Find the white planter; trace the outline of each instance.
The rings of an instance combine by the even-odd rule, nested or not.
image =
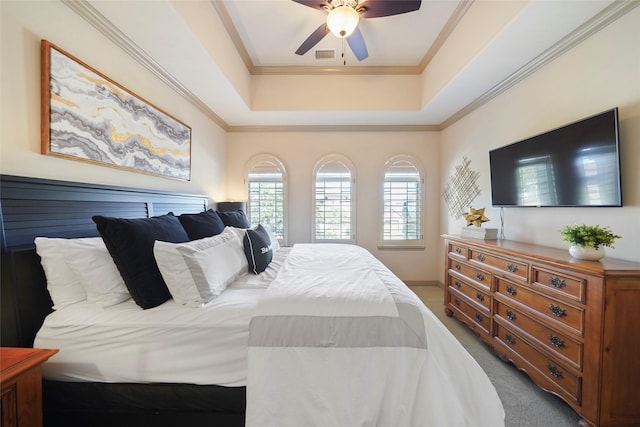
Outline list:
[[[587,246],[584,247],[579,245],[570,245],[569,251],[572,257],[580,259],[589,260],[599,260],[605,256],[604,249],[601,245],[598,249]]]

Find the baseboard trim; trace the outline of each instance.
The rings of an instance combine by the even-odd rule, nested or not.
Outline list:
[[[444,288],[443,284],[438,281],[404,281],[405,284],[410,287],[431,286],[436,286],[442,288]]]

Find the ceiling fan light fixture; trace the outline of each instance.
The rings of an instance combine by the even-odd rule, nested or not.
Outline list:
[[[351,35],[358,25],[359,19],[359,13],[352,7],[343,5],[333,9],[328,13],[326,24],[330,31],[338,38],[345,38]]]

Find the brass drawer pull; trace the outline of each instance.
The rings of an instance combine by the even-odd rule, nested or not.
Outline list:
[[[508,285],[507,287],[506,285],[506,292],[510,295],[515,296],[517,294],[517,290],[513,287]]]
[[[549,309],[555,316],[559,317],[563,317],[566,316],[566,309],[562,309],[561,307],[556,305],[551,304],[549,305]]]
[[[461,268],[460,264],[456,263],[454,266],[454,268],[458,271],[462,270],[461,269]]]
[[[563,372],[557,369],[558,368],[550,364],[547,364],[547,367],[551,375],[552,375],[557,378],[562,378],[563,376]]]
[[[476,293],[476,298],[480,301],[484,301],[484,295],[480,293]]]
[[[484,275],[480,273],[476,273],[478,274],[476,276],[479,281],[483,281],[484,279]]]
[[[548,338],[552,344],[556,347],[561,348],[565,346],[564,344],[564,340],[563,340],[556,336],[550,334],[549,333]]]
[[[485,258],[486,257],[482,254],[478,254],[477,257],[478,261],[483,262],[484,262]]]
[[[512,312],[513,311],[507,309],[505,312],[506,316],[511,320],[513,321],[517,318],[516,314]]]
[[[549,283],[553,286],[557,288],[562,288],[566,286],[565,280],[558,277],[550,276],[548,279]]]
[[[461,248],[457,247],[455,250],[455,251],[457,254],[461,254],[462,250]]]
[[[475,316],[477,321],[480,322],[481,322],[485,319],[484,318],[482,315],[478,314],[475,314],[477,315]]]
[[[460,305],[460,301],[456,298],[454,300],[455,305],[458,306]]]
[[[505,337],[505,339],[509,344],[514,345],[516,344],[516,339],[511,336],[510,334],[506,334]]]
[[[509,262],[506,266],[507,270],[510,272],[514,273],[518,271],[518,266],[514,264],[510,263]]]
[[[455,281],[454,285],[456,286],[454,287],[460,288],[461,286],[461,284],[457,281]]]

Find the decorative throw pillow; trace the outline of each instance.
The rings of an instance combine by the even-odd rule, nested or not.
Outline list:
[[[274,254],[280,249],[280,245],[278,240],[276,236],[272,230],[266,226],[263,226],[264,230],[265,229],[269,236],[273,253]]]
[[[217,235],[223,231],[225,226],[219,215],[214,210],[211,209],[197,214],[181,214],[178,218],[190,239],[191,240],[196,240]]]
[[[263,226],[259,224],[255,229],[247,229],[243,240],[244,250],[248,263],[248,267],[249,271],[255,274],[259,274],[264,271],[272,260],[273,255],[273,251],[271,247],[271,241],[268,233]]]
[[[246,272],[247,264],[240,239],[228,226],[220,235],[178,244],[157,241],[154,246],[154,254],[159,268],[173,298],[177,303],[193,307],[200,307],[213,299],[222,293],[230,283]]]
[[[53,303],[53,309],[58,310],[75,303],[83,301],[87,299],[87,294],[85,288],[65,261],[64,248],[80,240],[94,243],[98,242],[102,243],[100,237],[94,238],[72,239],[38,237],[35,239],[36,251],[41,259],[41,264],[43,268],[47,282],[47,288]]]
[[[250,224],[243,210],[236,210],[234,211],[225,211],[227,212],[216,211],[220,217],[225,226],[229,226],[239,228],[249,228]]]
[[[153,252],[153,245],[156,240],[178,243],[188,242],[189,238],[177,217],[170,213],[165,215],[148,218],[129,219],[94,216],[93,218],[110,254],[119,270],[132,297],[137,304],[144,309],[153,308],[167,301],[171,296],[156,263]]]

